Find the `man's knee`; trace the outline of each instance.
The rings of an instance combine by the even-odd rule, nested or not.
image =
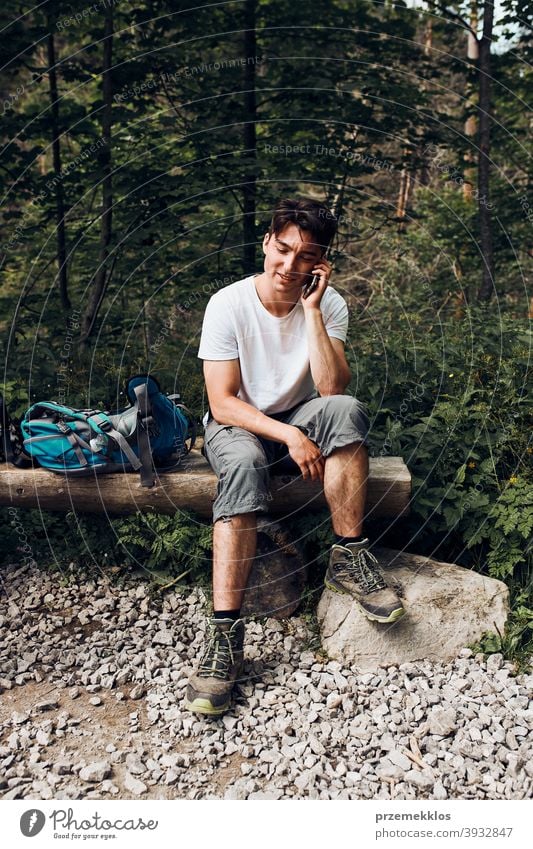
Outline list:
[[[339,430],[342,430],[351,424],[354,432],[354,441],[360,441],[365,439],[368,434],[369,428],[369,420],[367,411],[365,405],[360,401],[352,396],[346,395],[333,395],[324,398],[324,412],[326,416],[329,416]]]
[[[360,433],[366,440],[369,430],[369,418],[367,410],[364,404],[355,398],[351,398],[350,416],[358,433]]]

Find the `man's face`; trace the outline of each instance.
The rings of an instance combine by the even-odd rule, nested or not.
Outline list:
[[[316,244],[312,235],[309,231],[301,230],[294,224],[289,224],[277,235],[265,235],[263,243],[263,249],[265,256],[264,269],[276,291],[292,292],[301,288],[309,279],[312,270],[320,260],[322,256],[322,247]]]

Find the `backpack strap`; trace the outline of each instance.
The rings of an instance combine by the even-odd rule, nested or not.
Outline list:
[[[176,407],[183,411],[186,415],[189,421],[190,429],[190,445],[187,450],[187,454],[193,449],[197,435],[197,426],[195,417],[189,409],[183,404],[177,401],[182,397],[178,394],[172,394],[167,396],[169,400],[173,401]]]
[[[0,451],[4,453],[6,462],[20,468],[27,468],[33,466],[32,460],[23,453],[15,453],[11,437],[11,427],[12,421],[10,417],[2,395],[0,392]]]
[[[130,446],[125,437],[117,431],[105,417],[99,413],[90,417],[97,425],[103,431],[116,442],[121,450],[125,455],[131,465],[136,471],[140,469],[142,465],[141,461]]]
[[[81,450],[79,443],[85,447],[92,451],[91,447],[68,427],[65,423],[60,421],[56,424],[60,431],[67,439],[72,446],[80,464],[83,467],[88,465],[88,461]]]
[[[0,449],[3,453],[7,462],[14,463],[14,451],[11,443],[10,430],[10,419],[4,401],[3,397],[0,393],[0,424],[1,440]]]
[[[147,424],[152,421],[151,408],[146,382],[134,387],[134,391],[138,408],[137,429],[138,438],[139,456],[141,463],[140,474],[142,487],[152,487],[155,481],[154,474],[152,455]]]

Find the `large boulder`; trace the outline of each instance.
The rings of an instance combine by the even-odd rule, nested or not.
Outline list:
[[[462,567],[407,553],[382,548],[374,550],[381,564],[389,564],[383,567],[384,576],[398,591],[404,603],[406,614],[393,625],[384,625],[368,620],[351,597],[324,590],[318,608],[318,617],[323,648],[331,658],[348,663],[363,671],[373,671],[379,667],[419,660],[448,661],[456,657],[461,649],[476,641],[486,632],[503,633],[509,610],[509,593],[505,584]]]

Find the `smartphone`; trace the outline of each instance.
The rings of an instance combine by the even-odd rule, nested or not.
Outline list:
[[[313,275],[311,279],[303,284],[302,297],[305,299],[317,288],[319,280],[319,275]],[[330,243],[327,248],[323,258],[328,259],[330,255],[332,247],[332,243]]]

